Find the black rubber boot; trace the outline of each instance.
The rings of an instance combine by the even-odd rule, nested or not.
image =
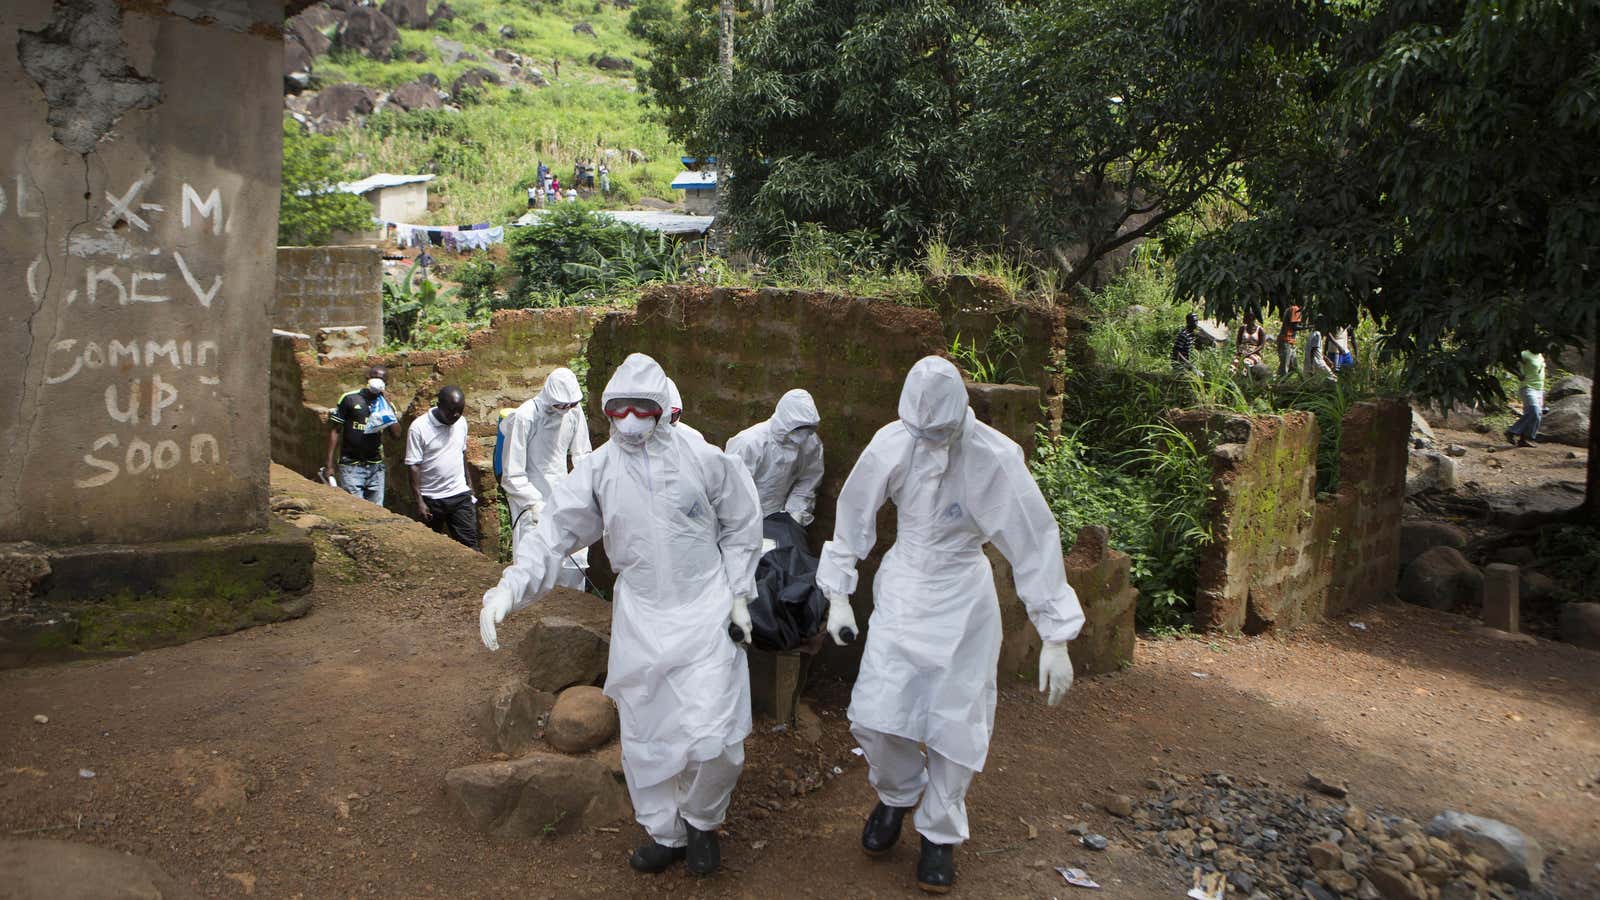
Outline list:
[[[922,836],[921,843],[921,853],[916,869],[917,886],[925,892],[942,894],[951,890],[955,879],[955,866],[953,857],[955,845],[939,845]]]
[[[720,868],[720,848],[717,832],[713,830],[702,831],[686,824],[688,835],[687,858],[687,869],[692,875],[703,876],[708,875]]]
[[[899,840],[903,819],[910,808],[896,808],[879,802],[868,816],[862,833],[861,842],[862,848],[868,855],[876,857],[886,855]]]
[[[685,858],[687,848],[679,847],[669,847],[652,841],[637,848],[629,858],[629,865],[636,871],[649,874],[658,874],[664,871],[673,863]]]

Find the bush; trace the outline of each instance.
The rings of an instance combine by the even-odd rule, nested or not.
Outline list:
[[[520,279],[512,291],[512,302],[519,306],[549,305],[552,294],[561,302],[568,302],[588,292],[592,300],[614,285],[631,281],[633,286],[651,279],[651,272],[666,273],[670,261],[682,253],[663,236],[617,222],[580,203],[558,203],[535,224],[513,230],[510,237],[510,261]]]
[[[335,145],[331,139],[308,133],[292,120],[286,118],[283,123],[283,158],[278,235],[278,244],[289,246],[313,246],[327,243],[335,233],[365,231],[372,227],[372,208],[363,198],[335,190],[335,185],[344,180],[334,153]]]

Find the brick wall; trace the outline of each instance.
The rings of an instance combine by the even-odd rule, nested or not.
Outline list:
[[[277,247],[276,295],[269,315],[274,328],[315,336],[321,327],[363,326],[374,346],[381,346],[383,339],[382,304],[382,269],[380,253],[375,247],[337,246],[333,247]]]
[[[1202,555],[1196,604],[1196,624],[1200,629],[1255,633],[1321,619],[1391,593],[1398,575],[1398,547],[1409,415],[1406,405],[1395,400],[1355,404],[1342,422],[1341,479],[1337,492],[1319,497],[1315,492],[1318,427],[1313,415],[1301,412],[1255,417],[1193,410],[1174,413],[1172,422],[1210,450],[1214,491],[1208,514],[1215,541]]]

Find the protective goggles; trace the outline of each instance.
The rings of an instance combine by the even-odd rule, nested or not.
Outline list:
[[[551,408],[562,411],[570,410],[575,408],[579,405],[580,401],[572,401],[574,402],[562,403],[552,403]]]
[[[659,418],[663,411],[659,405],[649,400],[630,400],[624,399],[609,402],[605,405],[604,412],[607,417],[615,419],[623,419],[630,415],[640,418]]]

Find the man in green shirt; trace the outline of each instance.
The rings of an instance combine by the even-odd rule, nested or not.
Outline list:
[[[1520,395],[1524,406],[1522,415],[1505,433],[1507,440],[1518,447],[1531,447],[1538,434],[1542,418],[1546,368],[1543,354],[1523,350],[1520,355]]]

